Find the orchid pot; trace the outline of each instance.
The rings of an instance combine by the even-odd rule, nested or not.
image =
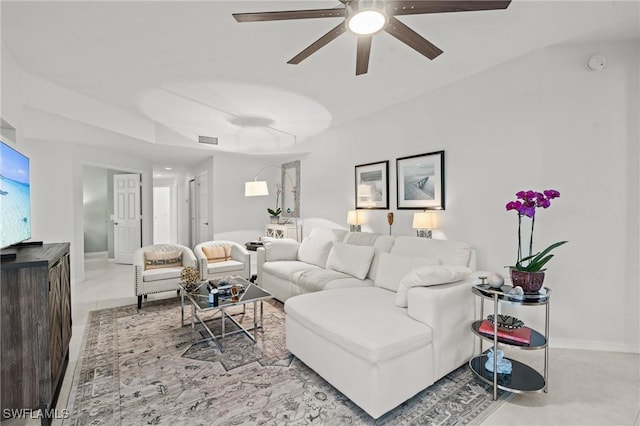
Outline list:
[[[517,270],[518,269],[510,268],[510,274],[513,286],[517,286],[522,287],[525,294],[537,294],[542,287],[544,280],[545,272],[541,271],[530,272]]]

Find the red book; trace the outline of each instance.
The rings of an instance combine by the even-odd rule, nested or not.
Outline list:
[[[505,331],[498,328],[497,333],[498,337],[503,339],[525,344],[530,344],[531,336],[531,329],[527,327],[523,327],[510,331]],[[494,332],[494,325],[487,320],[483,320],[483,321],[479,328],[479,332],[493,336]]]

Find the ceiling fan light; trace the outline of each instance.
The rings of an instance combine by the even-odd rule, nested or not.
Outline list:
[[[349,17],[347,21],[347,28],[353,33],[359,35],[368,35],[373,34],[383,29],[387,22],[387,17],[382,11],[376,10],[360,10]]]

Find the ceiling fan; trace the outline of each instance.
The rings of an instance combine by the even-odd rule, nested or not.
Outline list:
[[[233,15],[237,22],[252,22],[320,18],[345,18],[339,24],[288,61],[289,64],[298,64],[345,32],[349,31],[357,35],[356,76],[367,73],[373,35],[383,30],[428,58],[433,59],[440,55],[443,51],[394,17],[404,15],[472,11],[506,9],[512,0],[368,0],[338,0],[344,5],[330,9],[295,10],[252,13],[234,13]]]

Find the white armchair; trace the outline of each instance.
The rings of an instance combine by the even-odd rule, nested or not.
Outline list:
[[[138,299],[138,309],[141,309],[142,298],[149,294],[170,291],[176,291],[183,268],[189,266],[198,268],[197,260],[191,249],[185,246],[174,244],[157,244],[143,247],[135,251],[133,257],[133,263],[135,274],[135,293]]]
[[[200,274],[203,279],[208,279],[221,278],[227,275],[238,275],[246,279],[251,278],[250,265],[250,255],[247,249],[242,245],[232,241],[220,240],[204,242],[196,245],[194,252],[199,264],[199,268]]]

